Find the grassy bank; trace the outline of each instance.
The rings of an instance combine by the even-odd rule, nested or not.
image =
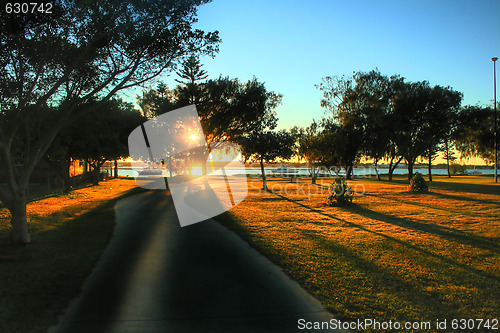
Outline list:
[[[500,187],[493,184],[491,177],[470,176],[450,178],[436,177],[428,194],[412,194],[407,192],[406,181],[400,177],[391,182],[362,179],[351,182],[351,186],[365,194],[354,198],[354,205],[343,208],[325,206],[326,186],[309,186],[310,180],[303,180],[298,183],[275,179],[268,184],[276,194],[260,192],[261,183],[257,180],[250,182],[250,193],[242,203],[218,219],[271,259],[321,301],[328,310],[341,319],[357,319],[370,318],[379,320],[416,321],[433,321],[445,318],[500,318]]]
[[[57,316],[61,315],[70,300],[77,296],[84,281],[90,273],[110,238],[114,227],[114,205],[117,200],[138,190],[133,180],[118,179],[101,182],[100,185],[76,190],[72,193],[30,202],[27,207],[30,233],[32,238],[32,243],[26,246],[14,246],[4,243],[0,245],[0,332],[45,332],[50,325],[57,323]],[[8,210],[0,208],[0,238],[5,238],[10,227]]]

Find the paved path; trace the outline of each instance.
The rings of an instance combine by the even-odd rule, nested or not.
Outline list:
[[[298,329],[298,320],[302,318],[308,321],[329,321],[332,317],[319,303],[285,275],[280,269],[250,247],[237,236],[213,220],[206,221],[182,228],[179,225],[171,198],[163,190],[135,195],[122,200],[116,205],[117,223],[114,235],[101,260],[85,284],[81,296],[71,303],[59,325],[49,330],[57,333],[72,332],[252,332],[305,332]]]

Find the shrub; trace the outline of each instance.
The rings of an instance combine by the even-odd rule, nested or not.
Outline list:
[[[465,175],[467,174],[467,170],[465,165],[457,164],[454,163],[450,165],[450,170],[453,175]]]
[[[347,183],[344,177],[336,177],[333,182],[330,186],[328,190],[328,195],[326,199],[326,204],[329,206],[343,206],[347,204],[352,203],[353,195],[348,184]]]
[[[428,191],[428,186],[426,182],[420,173],[415,173],[411,180],[410,179],[409,191],[412,192],[418,192],[422,193]]]

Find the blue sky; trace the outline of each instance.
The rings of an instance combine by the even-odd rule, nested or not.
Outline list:
[[[280,128],[288,128],[295,125],[306,126],[314,119],[324,117],[324,111],[320,106],[321,93],[313,86],[326,76],[350,74],[354,71],[367,71],[377,68],[385,75],[399,74],[411,81],[428,80],[431,84],[449,86],[464,93],[464,104],[493,104],[493,63],[490,58],[500,55],[500,1],[421,1],[353,1],[215,0],[199,8],[197,27],[207,31],[218,30],[222,39],[219,53],[214,59],[204,58],[200,59],[211,79],[220,75],[239,78],[242,82],[256,76],[259,81],[265,82],[268,89],[283,94],[283,104],[277,109]],[[172,88],[175,84],[172,76],[165,80]]]

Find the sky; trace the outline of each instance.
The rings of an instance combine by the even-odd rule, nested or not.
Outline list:
[[[377,68],[385,75],[399,74],[409,81],[429,81],[431,85],[449,86],[464,94],[463,105],[470,104],[493,105],[493,63],[490,58],[500,55],[500,0],[452,1],[395,1],[391,0],[353,1],[319,0],[306,1],[284,0],[214,0],[199,7],[197,28],[207,31],[218,30],[222,41],[219,52],[215,58],[205,57],[200,59],[210,78],[216,78],[220,75],[247,81],[255,77],[266,84],[266,89],[283,94],[282,104],[276,109],[279,119],[278,128],[309,125],[311,121],[326,116],[320,105],[322,94],[315,86],[326,76],[351,75],[355,71],[368,71]],[[175,74],[163,79],[171,87],[175,86]]]

